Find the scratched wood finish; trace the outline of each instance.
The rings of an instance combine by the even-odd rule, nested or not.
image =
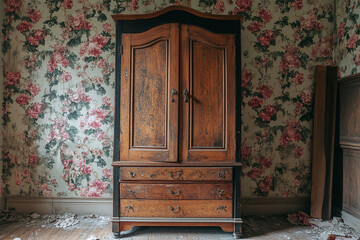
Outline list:
[[[120,181],[129,181],[127,180],[135,181],[157,180],[164,181],[232,181],[232,167],[220,168],[215,167],[197,168],[167,168],[159,167],[161,168],[143,167],[145,168],[137,167],[122,167],[120,170]]]
[[[167,112],[167,63],[169,58],[167,53],[168,47],[168,39],[161,39],[147,46],[133,46],[131,56],[133,60],[131,76],[132,90],[132,119],[129,120],[132,124],[131,131],[132,148],[166,148],[167,134],[167,120],[166,116]]]
[[[176,162],[178,154],[178,95],[173,96],[174,101],[171,101],[171,89],[178,90],[178,67],[179,29],[177,24],[167,24],[152,29],[143,33],[133,34],[124,34],[122,43],[123,47],[122,64],[120,119],[120,157],[121,161],[161,161]]]
[[[339,86],[340,88],[340,96],[339,133],[340,143],[343,153],[343,175],[342,173],[343,188],[342,209],[356,218],[360,219],[360,140],[360,104],[359,106],[360,98],[360,73],[352,76],[346,77],[340,80]]]
[[[189,95],[182,94],[182,98],[180,106],[182,118],[180,120],[181,131],[180,132],[180,160],[185,162],[190,161],[235,161],[235,53],[235,46],[234,35],[226,34],[215,34],[195,26],[187,25],[181,25],[181,39],[180,43],[182,47],[181,56],[182,61],[181,68],[182,76],[180,80],[182,92],[186,89],[189,91]]]
[[[316,86],[314,110],[313,144],[312,163],[312,178],[311,201],[310,214],[312,217],[325,219],[327,220],[331,218],[332,192],[332,182],[333,170],[334,152],[335,130],[336,107],[337,81],[336,77],[337,67],[316,66]]]
[[[233,188],[233,184],[153,184],[131,183],[120,183],[120,195],[121,199],[177,199],[198,200],[196,199],[209,200],[232,199]]]
[[[120,217],[168,217],[172,218],[183,217],[189,217],[187,218],[196,217],[223,218],[232,217],[232,200],[137,200],[122,199],[120,202]]]

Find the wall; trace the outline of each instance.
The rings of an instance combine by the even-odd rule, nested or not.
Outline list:
[[[356,1],[344,0],[335,0],[336,8],[336,30],[335,53],[335,60],[337,65],[339,65],[341,77],[348,76],[360,72],[360,40],[359,38],[360,30],[359,26],[360,22],[359,15],[360,17],[360,2]]]
[[[4,95],[3,94],[4,72],[3,71],[3,53],[4,52],[0,51],[0,96]],[[4,199],[3,182],[1,178],[0,181],[0,210],[3,209],[4,205]],[[2,127],[0,127],[0,149],[2,146]],[[4,14],[0,14],[0,26],[2,26],[4,17]],[[4,5],[2,4],[0,4],[0,13],[3,13],[4,9]],[[0,162],[0,172],[2,172],[2,165]]]
[[[242,191],[243,197],[310,197],[311,140],[312,130],[312,103],[314,66],[318,64],[332,64],[333,32],[333,0],[292,1],[268,0],[256,1],[252,0],[230,1],[200,0],[196,1],[152,0],[141,1],[133,0],[120,1],[70,0],[32,0],[27,3],[16,0],[5,0],[4,42],[3,47],[6,78],[3,102],[4,139],[2,153],[3,175],[6,179],[5,191],[9,195],[53,196],[64,197],[110,197],[112,192],[111,177],[112,146],[114,113],[114,24],[110,14],[123,13],[143,13],[152,12],[172,4],[183,4],[204,12],[216,14],[238,14],[243,16],[242,43],[243,130],[242,137],[242,160],[243,164]]]

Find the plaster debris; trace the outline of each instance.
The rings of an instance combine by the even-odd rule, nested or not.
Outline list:
[[[344,239],[359,240],[360,238],[360,233],[346,225],[341,218],[334,217],[331,221],[324,221],[320,219],[311,218],[310,216],[302,212],[297,212],[299,213],[289,214],[287,219],[291,224],[296,225],[312,226],[312,228],[305,231],[307,235],[317,237],[313,239],[324,240],[340,240]]]
[[[57,217],[56,221],[54,223],[57,228],[65,228],[73,226],[78,224],[81,221],[77,218],[79,217],[75,214],[65,213],[67,214],[65,214],[61,216]]]
[[[92,235],[85,240],[101,240],[95,236],[96,235]]]
[[[40,215],[36,213],[34,213],[29,216],[33,219],[36,219],[40,217]]]

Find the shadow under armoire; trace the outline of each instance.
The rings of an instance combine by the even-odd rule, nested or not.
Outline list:
[[[234,233],[235,238],[240,237],[242,230],[242,221],[240,217],[240,159],[241,107],[240,55],[240,16],[225,16],[205,14],[182,6],[173,6],[151,14],[133,15],[113,15],[116,22],[116,97],[114,151],[114,185],[112,229],[115,234],[129,230],[134,226],[219,226],[225,231]]]

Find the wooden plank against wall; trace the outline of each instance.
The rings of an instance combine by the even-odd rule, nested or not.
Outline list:
[[[310,215],[316,218],[329,219],[331,216],[332,184],[334,152],[335,121],[336,113],[337,69],[336,67],[316,66],[315,82],[315,93],[314,114],[313,143],[312,166],[312,183],[311,196]]]

